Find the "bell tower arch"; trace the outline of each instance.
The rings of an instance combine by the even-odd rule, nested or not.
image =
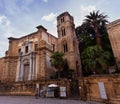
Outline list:
[[[75,70],[77,76],[79,76],[81,73],[81,67],[80,56],[79,52],[78,43],[75,31],[74,18],[67,12],[65,12],[61,14],[57,17],[57,23],[58,39],[58,50],[59,52],[63,52],[65,55],[66,60],[67,58],[68,64],[70,69]]]

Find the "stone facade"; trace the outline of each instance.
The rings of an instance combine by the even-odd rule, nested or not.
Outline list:
[[[74,20],[72,16],[67,12],[64,12],[57,17],[57,24],[58,38],[55,37],[46,31],[48,30],[42,26],[41,25],[37,27],[37,31],[28,35],[19,38],[15,38],[11,37],[7,39],[9,39],[9,47],[6,53],[5,57],[1,58],[0,61],[0,80],[3,82],[24,82],[38,80],[48,80],[56,71],[56,69],[52,67],[51,66],[50,61],[50,57],[52,53],[52,52],[57,51],[65,53],[65,58],[67,59],[69,67],[74,70],[75,70],[76,74],[74,74],[79,76],[81,73],[81,67],[79,51],[78,47],[78,43],[75,32]]]
[[[120,19],[118,20],[117,20],[108,24],[107,27],[108,34],[112,48],[114,56],[116,60],[116,62],[118,66],[118,67],[120,71]]]

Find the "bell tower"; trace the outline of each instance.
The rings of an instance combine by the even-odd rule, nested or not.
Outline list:
[[[58,39],[58,50],[59,52],[63,52],[65,54],[65,58],[66,58],[70,69],[74,70],[77,76],[80,76],[81,72],[81,65],[80,56],[79,52],[78,43],[75,31],[74,18],[67,12],[65,12],[61,14],[57,17],[57,23]]]

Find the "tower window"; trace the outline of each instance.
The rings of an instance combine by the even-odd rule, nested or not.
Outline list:
[[[25,46],[25,53],[28,53],[28,46]]]
[[[38,44],[35,44],[34,47],[34,51],[37,51],[38,47]]]
[[[67,43],[64,43],[63,46],[64,53],[67,52],[68,52],[68,50]]]
[[[64,17],[61,18],[61,23],[64,22]]]
[[[66,28],[62,29],[62,36],[65,36],[66,34],[65,29]]]

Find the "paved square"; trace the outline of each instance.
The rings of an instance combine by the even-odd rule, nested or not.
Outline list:
[[[89,102],[87,101],[88,102],[77,100],[63,99],[49,98],[39,98],[37,99],[33,96],[0,96],[0,104],[102,104],[104,103],[93,102]]]

